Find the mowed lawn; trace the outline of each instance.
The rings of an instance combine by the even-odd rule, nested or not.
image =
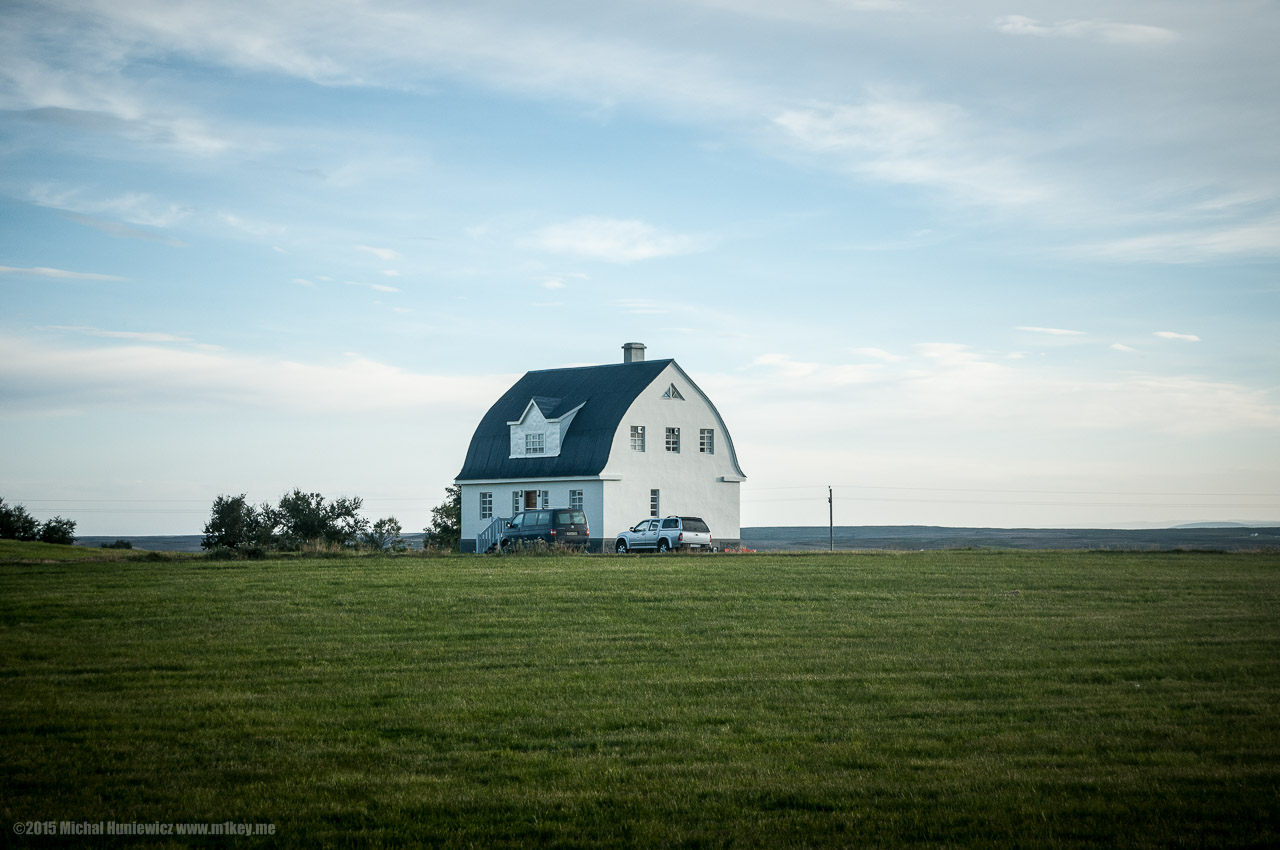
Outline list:
[[[103,562],[0,565],[1,825],[11,846],[54,847],[55,838],[13,835],[12,821],[273,822],[274,837],[235,840],[238,845],[325,845],[810,847],[871,845],[1070,846],[1274,846],[1280,842],[1280,554],[941,551],[901,554],[375,558],[249,562]]]

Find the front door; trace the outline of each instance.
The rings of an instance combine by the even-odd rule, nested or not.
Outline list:
[[[539,490],[526,490],[524,493],[524,510],[534,510],[538,509],[538,498]]]

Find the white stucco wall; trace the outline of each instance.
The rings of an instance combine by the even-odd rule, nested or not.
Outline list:
[[[494,517],[510,517],[512,513],[512,493],[517,490],[548,490],[551,507],[569,507],[569,490],[583,490],[583,508],[587,516],[592,539],[599,539],[605,536],[603,480],[592,479],[531,479],[500,481],[485,483],[463,483],[461,492],[462,512],[462,539],[471,541],[491,523],[491,519],[480,519],[480,492],[493,492]]]
[[[650,490],[660,490],[660,515],[694,515],[705,519],[716,541],[740,539],[740,474],[732,459],[730,436],[708,399],[673,362],[635,399],[619,426],[603,476],[605,480],[605,508],[603,520],[608,535],[614,535],[650,515]],[[630,428],[633,424],[646,427],[646,450],[640,453],[631,449]],[[665,451],[665,428],[679,427],[682,444],[678,453]],[[714,430],[714,454],[699,452],[699,430],[706,428]],[[685,400],[661,398],[671,384],[675,385]]]

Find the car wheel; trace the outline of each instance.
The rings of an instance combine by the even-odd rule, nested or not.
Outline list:
[[[618,554],[626,554],[628,550],[627,542],[623,539],[619,539],[616,543],[615,549]]]
[[[670,547],[669,541],[665,538],[661,538],[658,543],[658,547],[657,548],[659,553],[664,553],[669,551]]]

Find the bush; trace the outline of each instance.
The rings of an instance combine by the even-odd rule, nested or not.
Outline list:
[[[424,547],[442,548],[454,552],[458,551],[461,537],[461,502],[460,485],[456,484],[446,487],[446,500],[440,505],[432,510],[432,523],[424,529]]]
[[[133,545],[130,540],[118,539],[112,543],[101,543],[99,548],[108,549],[132,549]]]
[[[70,545],[74,543],[75,521],[56,516],[42,524],[32,517],[22,505],[5,505],[4,500],[0,497],[0,538],[31,542],[36,541],[59,544]]]
[[[400,553],[408,550],[408,545],[401,536],[401,525],[395,517],[389,517],[376,521],[369,531],[362,536],[362,543],[366,546],[375,550]]]
[[[69,545],[74,544],[75,538],[74,533],[76,525],[75,521],[55,516],[54,518],[46,521],[40,529],[39,538],[41,542]]]
[[[13,539],[23,541],[34,541],[39,538],[40,530],[39,524],[27,511],[22,505],[4,505],[4,500],[0,497],[0,538]]]

